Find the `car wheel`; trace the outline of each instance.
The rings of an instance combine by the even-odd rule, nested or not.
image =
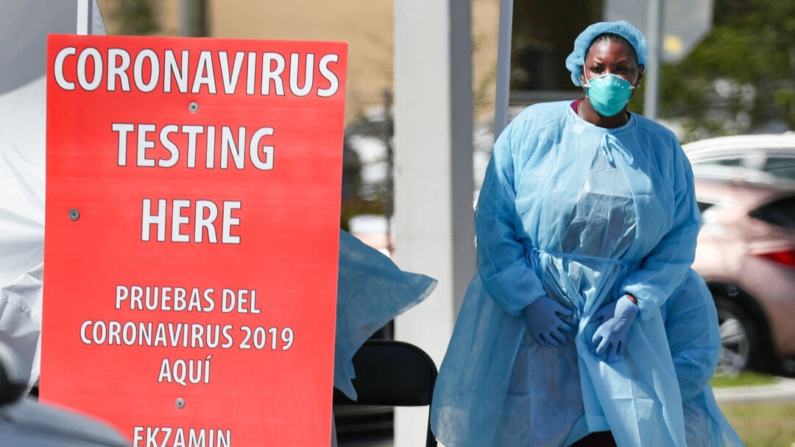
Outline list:
[[[736,375],[749,366],[755,351],[754,347],[756,338],[753,324],[740,307],[726,298],[720,297],[715,297],[722,344],[717,369],[721,374]]]

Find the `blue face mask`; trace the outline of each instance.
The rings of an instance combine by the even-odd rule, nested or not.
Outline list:
[[[622,111],[629,101],[635,86],[625,79],[613,74],[606,74],[587,79],[584,85],[589,102],[600,115],[607,117],[612,117]]]

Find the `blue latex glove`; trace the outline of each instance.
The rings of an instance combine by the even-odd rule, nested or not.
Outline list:
[[[638,305],[634,303],[625,295],[618,300],[608,304],[599,309],[593,316],[594,321],[601,319],[604,321],[595,332],[592,341],[596,354],[610,362],[611,362],[623,357],[630,328],[639,313],[639,309]]]
[[[568,316],[573,312],[558,302],[546,296],[541,296],[523,309],[523,313],[527,322],[530,331],[539,343],[543,346],[547,344],[556,347],[562,344],[568,343],[568,339],[565,334],[573,331],[572,327],[561,319],[559,315]]]

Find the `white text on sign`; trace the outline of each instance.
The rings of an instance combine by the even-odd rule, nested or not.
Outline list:
[[[87,319],[82,322],[79,329],[80,339],[84,345],[105,346],[135,346],[160,348],[228,350],[233,349],[269,352],[279,352],[291,350],[295,340],[295,333],[292,327],[258,326],[223,324],[101,320]],[[213,288],[165,286],[116,285],[114,309],[118,311],[167,312],[231,313],[257,315],[262,313],[257,303],[257,291],[253,289],[239,289],[221,288],[219,293]],[[157,375],[157,383],[186,386],[211,384],[211,354],[202,354],[201,358],[163,358]]]
[[[133,432],[133,447],[232,447],[232,437],[231,430],[183,428],[140,426],[135,426]]]
[[[260,145],[263,138],[273,136],[275,130],[271,127],[262,127],[250,134],[245,127],[238,127],[234,132],[230,126],[222,126],[220,130],[220,152],[216,153],[216,126],[176,125],[167,125],[158,130],[156,125],[150,124],[112,123],[111,129],[118,134],[118,167],[128,166],[128,134],[135,133],[135,166],[169,168],[176,166],[183,157],[187,168],[196,169],[197,135],[206,135],[204,148],[205,152],[205,167],[212,170],[217,165],[222,169],[234,168],[240,170],[245,169],[247,158],[255,169],[266,171],[273,169],[274,145]],[[155,148],[155,138],[149,134],[157,134],[161,145],[170,153],[169,158],[148,158],[147,151]],[[171,137],[176,136],[187,136],[187,143],[180,148]]]
[[[174,90],[183,93],[236,94],[239,85],[244,85],[246,95],[285,96],[286,92],[284,74],[288,76],[288,87],[293,96],[304,97],[313,93],[322,98],[333,96],[339,89],[339,78],[328,65],[339,62],[339,54],[326,54],[317,58],[315,54],[291,53],[287,56],[273,52],[236,52],[232,62],[227,51],[200,51],[195,69],[191,71],[190,53],[184,49],[178,57],[174,50],[165,50],[162,55],[150,49],[142,49],[133,56],[128,50],[120,48],[110,48],[105,55],[96,48],[89,47],[78,50],[74,47],[64,47],[57,53],[54,63],[54,78],[61,89],[69,91],[79,88],[84,91],[95,91],[104,85],[107,91],[131,92],[133,85],[136,90],[145,93],[157,92],[170,93]],[[66,71],[65,66],[70,58],[76,58],[76,64],[71,64],[72,70]],[[314,78],[315,68],[320,72],[320,79]],[[222,80],[222,89],[218,88],[217,79]],[[298,79],[303,72],[304,80]]]
[[[147,242],[151,240],[151,227],[155,225],[157,242],[166,242],[167,215],[170,215],[171,228],[169,241],[174,242],[189,242],[202,243],[206,234],[208,243],[219,243],[214,224],[219,214],[219,206],[210,200],[198,200],[194,202],[190,200],[178,199],[171,200],[171,208],[167,206],[167,199],[158,199],[157,211],[153,211],[152,200],[145,197],[142,208],[142,229],[141,240]],[[241,209],[243,203],[239,201],[224,201],[222,205],[221,232],[221,244],[240,244],[240,237],[232,234],[232,226],[239,226],[240,219],[232,215],[233,211]],[[194,231],[188,234],[182,233],[181,226],[193,224]],[[183,214],[183,210],[187,210],[188,214]],[[167,213],[167,208],[170,208],[171,212]],[[195,213],[189,213],[192,208]],[[193,215],[195,220],[190,220]]]

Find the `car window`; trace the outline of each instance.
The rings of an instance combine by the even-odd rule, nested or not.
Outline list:
[[[715,204],[701,201],[698,201],[697,204],[700,212],[702,213],[707,209],[713,206]]]
[[[788,197],[771,202],[758,208],[750,213],[750,216],[768,223],[789,229],[795,229],[795,197]]]
[[[766,161],[763,170],[768,173],[778,178],[793,180],[795,180],[795,158],[785,157],[769,156]]]
[[[742,158],[733,158],[713,159],[700,161],[696,161],[692,164],[707,165],[713,165],[733,167],[738,167],[742,166]]]

